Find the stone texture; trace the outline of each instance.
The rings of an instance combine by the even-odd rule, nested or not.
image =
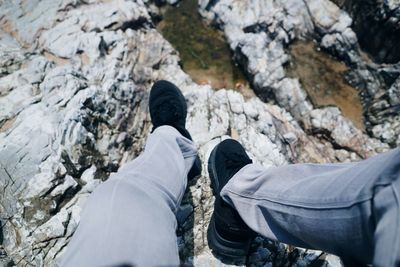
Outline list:
[[[350,26],[352,21],[348,14],[340,9],[333,3],[328,0],[320,1],[309,0],[305,1],[265,1],[251,0],[247,1],[225,0],[213,1],[201,0],[199,10],[201,14],[211,22],[222,28],[229,44],[234,52],[234,57],[250,78],[255,91],[260,98],[266,102],[273,102],[285,109],[302,125],[304,130],[308,132],[318,132],[320,138],[326,139],[334,145],[356,152],[360,158],[374,154],[380,146],[378,139],[371,141],[369,145],[363,146],[370,138],[361,132],[347,119],[343,117],[338,109],[324,108],[315,110],[312,104],[308,101],[306,92],[302,88],[297,79],[287,77],[283,66],[291,60],[285,48],[298,38],[308,38],[315,37],[322,47],[329,50],[327,46],[332,45],[335,52],[342,55],[360,62],[357,39]],[[333,123],[330,131],[326,128],[320,130],[313,123],[309,123],[317,113]],[[357,133],[350,147],[341,141],[345,132]],[[330,132],[339,127],[343,131],[338,134]],[[372,84],[367,86],[365,90],[373,87],[374,77],[370,77]],[[361,66],[354,68],[358,71],[365,68]]]
[[[378,63],[397,63],[400,59],[400,53],[396,46],[396,45],[400,40],[400,22],[400,3],[396,0],[379,1],[375,0],[368,0],[363,2],[362,4],[357,1],[349,0],[334,0],[337,4],[349,13],[354,18],[354,25],[353,27],[359,39],[360,44]]]
[[[390,97],[388,93],[396,91],[398,87],[398,80],[400,76],[399,51],[394,44],[399,43],[400,21],[400,3],[396,1],[379,1],[371,0],[365,1],[361,4],[356,1],[346,0],[335,0],[335,2],[352,16],[353,20],[352,28],[354,32],[346,29],[342,34],[324,35],[321,40],[321,47],[347,63],[352,68],[347,75],[347,80],[354,86],[359,89],[364,106],[366,129],[369,134],[394,147],[400,145],[396,138],[399,134],[399,111],[397,105],[390,101]],[[359,47],[365,50],[368,54],[361,52]]]
[[[108,0],[104,1],[47,1],[8,1],[0,3],[0,186],[2,190],[0,197],[0,266],[57,266],[80,219],[80,211],[91,192],[122,165],[139,154],[151,127],[147,105],[149,89],[155,80],[164,79],[174,82],[182,89],[189,106],[188,127],[198,147],[203,164],[203,174],[190,184],[179,214],[180,222],[177,232],[182,263],[198,265],[221,265],[220,261],[208,250],[205,233],[212,210],[213,200],[206,169],[207,158],[212,148],[220,141],[231,136],[241,141],[254,160],[266,166],[302,162],[331,162],[356,160],[387,149],[387,145],[369,137],[357,130],[335,108],[313,109],[298,81],[286,77],[282,65],[289,60],[284,48],[292,39],[318,29],[328,34],[341,30],[348,31],[348,17],[326,2],[325,11],[310,12],[305,8],[313,3],[291,0],[277,4],[271,1],[216,1],[215,5],[200,0],[202,14],[223,24],[228,41],[236,56],[253,80],[256,91],[271,92],[276,104],[266,103],[255,97],[246,100],[237,92],[230,90],[213,91],[209,86],[195,84],[180,68],[178,54],[153,27],[149,13],[151,1]],[[247,264],[251,266],[306,266],[320,257],[326,266],[340,266],[338,258],[316,251],[309,251],[291,247],[258,237],[254,242]],[[316,25],[317,16],[331,9],[337,10],[328,21],[322,20]],[[398,94],[397,85],[388,94],[393,102]],[[269,93],[261,93],[263,100],[270,99]],[[378,136],[383,131],[376,129]]]
[[[400,76],[392,85],[387,91],[381,90],[374,97],[370,106],[368,110],[370,119],[375,125],[372,129],[373,135],[390,144],[392,144],[395,146],[400,146]]]

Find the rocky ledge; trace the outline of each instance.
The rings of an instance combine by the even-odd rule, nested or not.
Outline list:
[[[399,84],[400,69],[399,58],[396,62],[389,64],[379,64],[370,60],[360,48],[358,41],[357,34],[364,39],[376,39],[376,30],[382,29],[381,35],[386,29],[391,32],[399,31],[400,7],[398,1],[387,1],[386,5],[379,1],[370,0],[367,6],[375,12],[367,12],[355,1],[334,1],[352,7],[352,13],[363,14],[369,14],[362,22],[357,16],[355,25],[350,15],[328,0],[314,0],[266,1],[252,0],[246,1],[224,0],[199,0],[199,11],[212,24],[222,29],[237,61],[246,72],[258,96],[265,101],[271,101],[286,109],[308,130],[309,113],[316,108],[307,100],[307,95],[297,79],[289,78],[285,72],[285,65],[289,64],[291,59],[286,49],[297,39],[311,39],[318,44],[319,48],[345,62],[350,67],[346,74],[346,80],[359,90],[364,108],[365,125],[368,134],[394,147],[400,145],[400,93]],[[382,54],[389,55],[393,54],[392,61],[396,60],[395,54],[397,50],[377,44],[370,57],[377,57]],[[383,15],[388,23],[376,22],[369,17]],[[390,45],[399,35],[388,34],[384,36]],[[369,24],[375,25],[372,31],[366,30],[364,26]],[[358,24],[363,24],[363,31],[359,30]],[[353,28],[359,32],[354,32]]]
[[[108,0],[104,1],[45,0],[41,1],[8,1],[0,3],[0,184],[2,191],[0,198],[0,266],[57,266],[80,219],[79,214],[89,194],[122,165],[140,154],[151,126],[147,105],[149,89],[154,81],[164,79],[174,82],[182,89],[189,105],[188,127],[199,149],[201,158],[204,164],[210,151],[220,140],[230,136],[241,141],[254,160],[266,166],[303,162],[337,162],[358,160],[383,151],[398,143],[398,127],[399,79],[389,88],[378,86],[376,76],[390,74],[393,80],[398,73],[395,65],[373,65],[364,63],[357,51],[357,39],[350,27],[351,18],[329,1],[244,1],[238,0],[200,1],[200,10],[204,16],[223,29],[237,60],[246,71],[259,97],[245,99],[240,93],[227,89],[215,91],[207,85],[197,85],[181,69],[178,54],[154,28],[151,16],[157,9],[155,1]],[[373,124],[372,137],[359,130],[334,107],[314,108],[297,80],[286,77],[283,65],[290,60],[284,49],[293,39],[310,34],[315,35],[321,46],[352,63],[353,79],[366,86],[360,90],[368,91],[368,105],[378,117],[369,120]],[[186,265],[220,265],[220,261],[208,249],[205,233],[212,210],[213,199],[205,165],[202,175],[190,184],[178,215],[179,227],[177,232],[182,263]],[[257,236],[246,264],[253,266],[306,266],[317,262],[323,266],[340,266],[340,262],[336,257],[317,251],[309,251],[272,242]]]

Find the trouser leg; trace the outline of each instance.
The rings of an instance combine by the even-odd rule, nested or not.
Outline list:
[[[400,266],[400,178],[398,173],[397,176],[397,180],[389,184],[377,188],[377,192],[373,200],[373,204],[374,216],[378,219],[376,223],[376,227],[374,235],[375,243],[375,249],[373,263],[374,266]]]
[[[371,263],[374,257],[374,244],[376,242],[375,256],[381,253],[386,256],[390,255],[398,259],[400,255],[398,251],[399,245],[399,198],[400,150],[396,149],[363,161],[352,163],[330,164],[299,164],[276,167],[266,168],[256,164],[247,165],[236,174],[221,191],[221,196],[228,202],[235,207],[243,219],[253,230],[270,239],[302,247],[322,250],[363,263]],[[384,198],[388,195],[385,191],[391,191],[391,200]],[[378,266],[396,266],[392,264]]]
[[[187,174],[195,159],[197,151],[192,141],[180,135],[177,130],[169,126],[163,126],[156,129],[148,138],[144,152],[136,159],[124,166],[108,180],[97,188],[89,198],[84,209],[81,214],[81,221],[75,233],[63,258],[63,266],[115,266],[123,264],[130,264],[134,266],[179,266],[179,257],[175,232],[176,228],[176,219],[175,214],[185,190],[187,182]]]

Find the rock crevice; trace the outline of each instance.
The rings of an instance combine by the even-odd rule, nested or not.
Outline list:
[[[357,160],[386,150],[393,137],[383,138],[382,116],[395,118],[398,105],[399,79],[383,94],[372,93],[375,104],[370,112],[376,116],[376,125],[382,127],[375,132],[384,142],[370,137],[355,127],[334,107],[314,108],[298,80],[286,77],[284,65],[291,60],[285,49],[296,38],[312,33],[321,35],[321,46],[343,52],[347,44],[357,46],[356,40],[350,28],[351,19],[331,3],[325,2],[323,11],[315,9],[316,1],[243,1],[239,0],[199,1],[201,13],[223,29],[236,58],[245,70],[263,101],[256,97],[244,98],[240,93],[227,89],[215,91],[208,85],[198,85],[181,69],[179,55],[154,27],[150,14],[166,1],[135,1],[115,0],[77,2],[61,0],[47,0],[28,2],[1,2],[0,7],[0,188],[0,266],[57,266],[79,222],[81,209],[90,193],[128,161],[135,158],[142,150],[151,126],[147,106],[149,90],[153,82],[160,79],[168,79],[181,88],[188,103],[188,127],[194,139],[204,166],[202,175],[190,184],[178,214],[179,228],[177,232],[182,263],[189,265],[212,265],[221,262],[209,252],[205,235],[214,201],[207,176],[206,163],[209,152],[220,141],[231,136],[240,141],[255,161],[267,166],[301,162],[343,162]],[[272,264],[282,266],[294,264],[305,266],[324,258],[324,264],[340,266],[336,258],[321,252],[294,248],[257,237],[253,244],[247,264],[253,266]],[[392,130],[395,122],[385,121]],[[351,58],[353,50],[344,54]],[[173,5],[178,1],[167,1]]]

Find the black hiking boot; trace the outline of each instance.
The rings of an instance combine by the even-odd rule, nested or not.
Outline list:
[[[208,229],[207,235],[209,247],[217,254],[232,259],[237,259],[246,257],[248,253],[252,239],[257,235],[243,221],[236,210],[223,200],[220,195],[221,190],[232,177],[242,168],[246,165],[253,162],[248,156],[240,143],[232,139],[227,139],[216,146],[211,153],[208,163],[208,170],[211,182],[211,186],[216,199],[214,206],[214,211]]]
[[[185,127],[186,123],[187,109],[186,101],[180,90],[173,83],[163,80],[161,80],[154,83],[150,92],[149,103],[150,116],[153,126],[152,133],[158,126],[168,125],[173,127],[176,129],[185,137],[191,140],[193,139]],[[198,155],[193,165],[188,174],[188,181],[201,174],[201,162]]]

